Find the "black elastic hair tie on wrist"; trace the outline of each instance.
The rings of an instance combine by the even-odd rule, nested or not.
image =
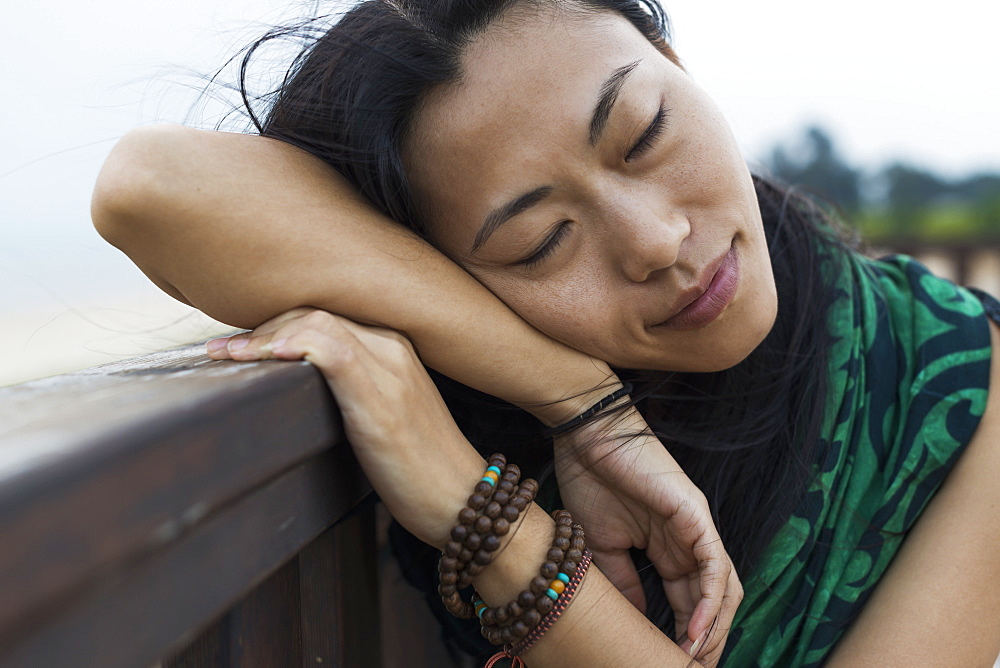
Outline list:
[[[566,433],[588,421],[612,404],[631,393],[632,389],[631,383],[625,382],[622,387],[603,398],[579,415],[562,424],[550,428],[546,430],[547,434],[551,436],[558,436]]]

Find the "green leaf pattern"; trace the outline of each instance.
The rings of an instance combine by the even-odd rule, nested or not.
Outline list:
[[[985,408],[990,368],[990,339],[983,303],[974,293],[935,276],[914,259],[899,255],[872,261],[859,255],[832,253],[824,257],[824,275],[836,285],[838,297],[827,319],[834,342],[829,365],[830,383],[819,459],[815,464],[815,477],[794,515],[771,543],[755,573],[744,579],[745,595],[728,642],[725,667],[820,666],[864,604],[917,519],[973,435]]]

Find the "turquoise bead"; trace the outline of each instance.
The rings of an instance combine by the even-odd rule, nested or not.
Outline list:
[[[547,589],[545,593],[548,596],[554,601],[558,601],[559,595],[555,591],[551,589]]]
[[[487,468],[487,471],[491,471],[495,472],[498,476],[501,476],[503,472],[497,467],[495,466],[491,466]]]
[[[495,486],[496,482],[494,479],[488,476],[481,477],[481,481],[485,481],[489,483],[490,483],[491,486]]]
[[[556,575],[557,579],[561,580],[564,584],[568,584],[570,579],[569,576],[564,573],[561,572]]]

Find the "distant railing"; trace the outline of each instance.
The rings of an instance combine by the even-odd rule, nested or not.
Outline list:
[[[872,246],[871,255],[881,255],[891,252],[911,255],[925,264],[935,273],[950,279],[959,284],[977,287],[995,295],[1000,295],[1000,238],[990,238],[973,241],[940,242],[920,241],[899,238],[883,240]]]
[[[341,434],[337,413],[320,375],[306,363],[227,363],[208,360],[197,345],[0,390],[0,666],[32,668],[242,666],[382,666],[373,504],[357,506],[370,490]]]

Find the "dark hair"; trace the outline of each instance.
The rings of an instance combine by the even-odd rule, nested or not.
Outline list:
[[[425,226],[413,201],[400,154],[411,119],[423,95],[433,86],[456,79],[461,74],[461,56],[468,42],[504,13],[516,6],[539,6],[556,2],[568,9],[617,12],[630,20],[646,37],[672,57],[666,39],[666,18],[659,5],[643,0],[367,0],[355,5],[331,27],[324,26],[331,17],[316,18],[303,24],[270,32],[251,46],[245,54],[241,71],[241,92],[250,117],[261,134],[277,138],[304,149],[329,163],[348,178],[377,209],[404,225],[424,234]],[[265,119],[259,117],[246,85],[246,73],[256,50],[269,41],[291,37],[308,39],[311,33],[315,39],[295,58],[277,92],[259,97],[268,108]]]
[[[824,319],[834,296],[821,274],[821,257],[843,248],[832,225],[811,201],[757,176],[755,182],[778,291],[778,319],[771,333],[747,359],[731,369],[715,373],[672,373],[618,370],[620,377],[635,384],[634,400],[650,425],[709,499],[724,542],[744,578],[802,497],[818,454],[825,403],[829,340]],[[331,28],[320,19],[270,33],[248,48],[241,72],[241,91],[253,121],[261,133],[301,147],[329,163],[353,183],[380,211],[419,232],[425,231],[403,171],[401,151],[414,112],[429,89],[459,76],[463,51],[470,40],[514,5],[539,6],[547,0],[366,0],[350,9]],[[536,422],[453,382],[437,378],[463,429],[482,451],[501,441],[508,451],[512,430],[526,439],[542,434]],[[270,40],[291,36],[309,40],[274,93],[254,98],[247,89],[245,74],[256,49]],[[548,0],[573,10],[614,12],[623,16],[668,57],[677,61],[668,44],[668,22],[655,0]],[[647,588],[647,595],[658,593],[661,605],[650,605],[650,613],[667,610],[659,584]],[[262,121],[255,108],[259,102],[267,108]]]

